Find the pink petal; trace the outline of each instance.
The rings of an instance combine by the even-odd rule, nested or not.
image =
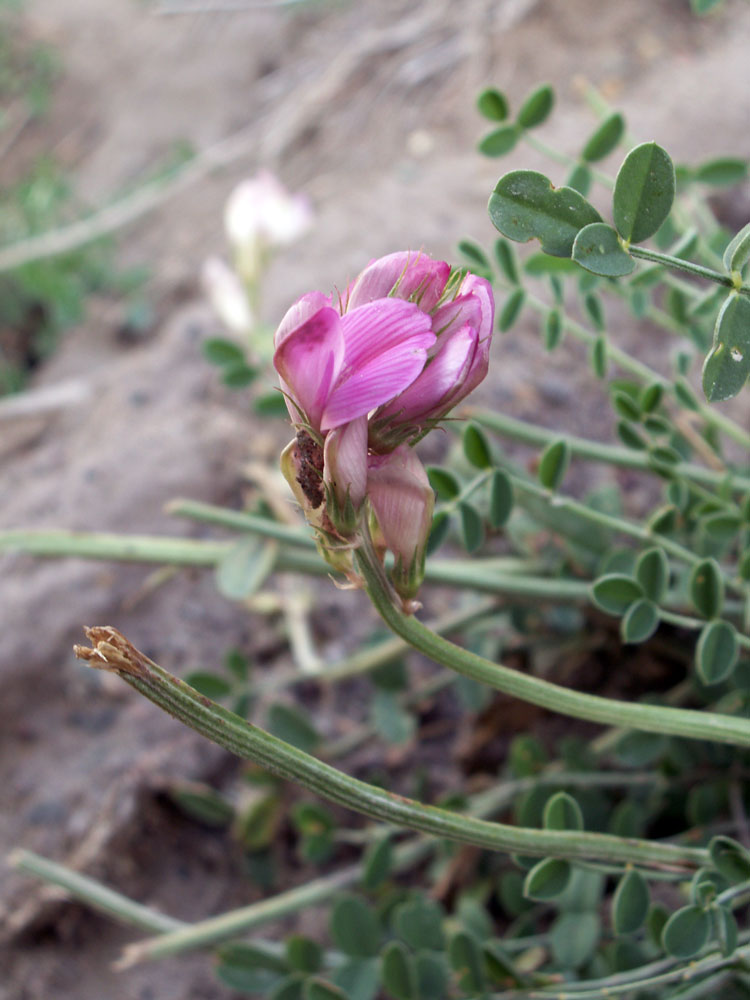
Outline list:
[[[344,355],[344,341],[340,315],[333,308],[326,306],[314,313],[301,325],[296,327],[284,336],[276,350],[273,361],[275,368],[306,415],[314,429],[319,429],[321,418],[331,390],[340,371]]]
[[[414,423],[427,419],[437,419],[445,413],[461,395],[474,358],[477,345],[477,332],[471,326],[464,326],[443,340],[442,336],[438,342],[440,349],[416,380],[379,413],[378,417],[392,417],[400,423]]]
[[[342,318],[345,346],[345,354],[342,378],[367,364],[410,339],[416,339],[416,346],[430,348],[435,341],[430,318],[416,305],[396,298],[390,299],[386,298],[378,300],[346,313]]]
[[[283,318],[274,336],[274,346],[278,348],[284,339],[292,332],[301,326],[310,318],[322,309],[331,306],[331,298],[317,291],[313,291],[304,295],[293,304]]]
[[[480,305],[481,319],[478,327],[479,341],[491,341],[494,325],[494,299],[491,284],[485,279],[470,273],[465,277],[460,290],[461,296],[472,295]]]
[[[404,251],[391,254],[371,262],[355,281],[349,296],[347,310],[350,311],[377,299],[393,296],[406,300],[416,293],[419,297],[419,304],[426,311],[433,309],[440,297],[450,273],[450,267],[446,262],[435,261],[421,252]]]
[[[411,448],[402,445],[393,452],[385,456],[375,456],[371,458],[367,487],[367,494],[376,516],[387,547],[407,565],[424,546],[430,531],[434,501],[434,495],[422,463]]]
[[[333,486],[341,505],[345,502],[347,490],[355,509],[359,507],[365,497],[367,474],[367,440],[368,434],[367,417],[364,415],[333,430],[326,435],[324,450],[324,480]]]
[[[435,355],[440,349],[440,344],[444,338],[448,337],[462,327],[470,326],[478,330],[482,322],[482,305],[479,299],[472,295],[461,295],[440,307],[433,315],[433,329],[438,338],[438,342],[431,353]]]

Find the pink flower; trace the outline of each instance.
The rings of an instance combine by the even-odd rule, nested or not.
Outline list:
[[[292,420],[324,433],[370,412],[407,387],[424,368],[428,350],[435,342],[430,317],[414,303],[395,298],[379,298],[341,315],[321,293],[313,292],[304,296],[289,310],[276,333],[274,363],[288,395]]]

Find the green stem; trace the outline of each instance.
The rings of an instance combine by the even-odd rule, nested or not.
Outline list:
[[[374,606],[389,627],[421,652],[443,665],[512,696],[561,714],[607,725],[696,739],[703,739],[750,747],[750,721],[720,714],[652,705],[622,702],[572,690],[489,661],[434,634],[415,618],[406,615],[395,606],[381,567],[374,555],[364,546],[357,551],[358,564]]]
[[[30,851],[17,849],[9,854],[7,860],[10,867],[25,874],[32,875],[61,888],[71,896],[118,920],[155,933],[170,933],[187,926],[185,922],[161,913],[136,902],[88,877]]]
[[[717,284],[746,293],[750,293],[750,287],[743,285],[741,289],[737,289],[731,277],[727,275],[697,263],[647,248],[642,246],[630,245],[627,250],[633,256],[692,274],[712,281]]]
[[[702,630],[707,623],[707,620],[668,611],[659,607],[659,616],[662,621],[683,628],[691,630]],[[750,636],[745,635],[737,631],[736,638],[739,645],[746,649],[750,649]]]
[[[251,760],[280,777],[297,782],[325,799],[384,822],[493,850],[527,855],[601,860],[676,869],[691,869],[706,862],[707,851],[603,834],[516,828],[429,806],[360,781],[278,739],[214,703],[140,653],[126,638],[109,626],[86,630],[94,648],[75,647],[77,655],[93,665],[116,673],[154,703],[206,737],[240,757]],[[625,713],[617,717],[618,723],[630,725]],[[432,641],[445,641],[426,630]],[[644,706],[657,712],[661,719],[666,711]],[[684,713],[701,719],[701,713]],[[609,712],[609,720],[615,720],[615,713]],[[728,726],[736,720],[726,719]],[[545,685],[559,692],[554,685]]]
[[[529,146],[547,157],[554,162],[574,168],[583,164],[578,158],[557,150],[550,146],[528,131],[524,131],[521,136]],[[614,182],[611,177],[591,164],[585,164],[591,172],[592,176],[603,186],[611,191],[614,187]]]
[[[543,448],[562,437],[559,433],[513,418],[501,413],[468,408],[467,413],[471,419],[505,437],[537,447]],[[647,456],[642,452],[615,445],[596,442],[565,433],[564,437],[570,448],[572,456],[622,467],[651,471]],[[681,462],[674,467],[676,477],[712,486],[720,486],[728,480],[728,474],[705,468],[696,464]],[[750,493],[750,477],[731,474],[730,479],[733,490],[742,494]]]
[[[245,512],[206,503],[179,498],[171,501],[164,507],[167,513],[258,535],[305,548],[315,549],[315,542],[309,531]]]

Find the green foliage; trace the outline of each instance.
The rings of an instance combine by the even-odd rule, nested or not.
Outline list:
[[[703,388],[707,399],[712,402],[726,400],[738,394],[750,377],[750,300],[743,295],[733,294],[727,298],[717,319],[712,349],[705,359],[702,376]]]
[[[616,228],[620,235],[630,243],[640,243],[654,235],[666,220],[673,204],[675,193],[675,176],[674,167],[668,153],[655,143],[651,142],[636,146],[626,157],[617,176],[613,197],[613,215]]]

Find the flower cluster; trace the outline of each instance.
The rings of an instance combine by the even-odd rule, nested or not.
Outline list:
[[[356,538],[367,499],[375,542],[393,553],[395,564],[391,575],[395,588],[406,602],[413,598],[423,577],[425,548],[431,522],[434,498],[424,469],[411,447],[486,377],[495,308],[489,282],[418,253],[399,252],[372,262],[340,297],[308,292],[289,309],[276,332],[274,360],[297,436],[284,453],[281,466],[310,523],[317,528],[326,558],[338,569],[351,573],[351,541]]]

